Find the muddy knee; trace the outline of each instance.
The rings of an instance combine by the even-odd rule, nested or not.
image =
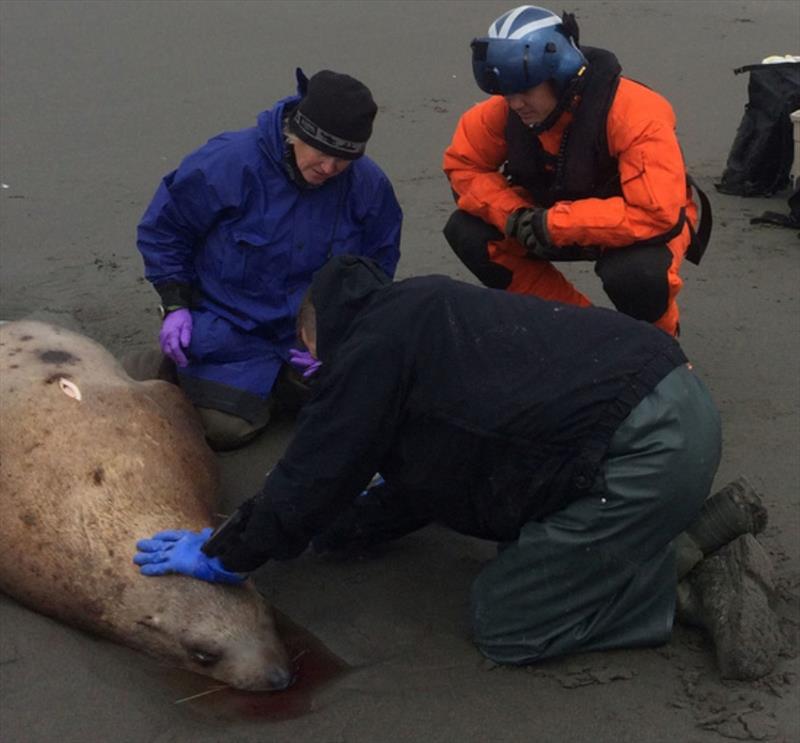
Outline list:
[[[531,664],[546,657],[547,642],[537,642],[537,633],[535,612],[531,612],[529,607],[520,607],[518,603],[508,599],[510,594],[484,571],[473,582],[470,597],[470,619],[473,642],[483,655],[496,663],[516,665]],[[524,631],[520,628],[525,625]]]
[[[260,421],[257,425],[239,417],[222,411],[209,408],[197,407],[203,426],[206,438],[211,448],[217,451],[225,451],[238,448],[248,443],[262,431],[268,421]]]

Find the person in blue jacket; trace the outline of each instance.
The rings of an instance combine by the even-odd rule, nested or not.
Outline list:
[[[329,257],[346,253],[371,257],[392,277],[399,259],[402,214],[389,179],[365,153],[377,108],[368,87],[352,77],[325,69],[308,78],[297,68],[298,92],[260,114],[254,127],[218,135],[190,155],[162,181],[138,227],[137,244],[144,260],[145,274],[160,296],[163,321],[159,338],[162,353],[177,366],[177,381],[199,412],[210,444],[217,449],[232,449],[250,440],[267,425],[274,403],[297,392],[301,372],[313,371],[314,358],[292,347],[296,337],[295,317],[312,275]]]

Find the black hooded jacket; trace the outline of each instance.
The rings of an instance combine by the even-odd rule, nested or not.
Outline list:
[[[437,521],[466,534],[497,540],[513,540],[526,520],[544,517],[592,487],[611,436],[633,407],[686,358],[675,340],[651,325],[610,310],[574,307],[474,286],[442,276],[418,277],[392,283],[370,259],[341,255],[315,273],[311,293],[317,313],[317,351],[322,364],[313,395],[300,414],[293,440],[256,497],[247,503],[248,519],[239,544],[220,558],[229,569],[250,570],[269,558],[295,557],[348,506],[378,471],[420,522]]]

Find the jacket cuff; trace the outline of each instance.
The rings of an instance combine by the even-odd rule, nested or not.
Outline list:
[[[506,237],[515,238],[518,221],[522,216],[523,212],[529,210],[525,208],[520,208],[511,213],[507,219],[504,228],[504,233]]]
[[[254,571],[270,559],[269,555],[253,553],[244,546],[240,545],[230,549],[229,553],[218,557],[219,562],[222,568],[230,573],[240,574]]]
[[[250,499],[240,506],[221,524],[217,528],[202,547],[202,551],[209,559],[209,567],[216,561],[221,569],[233,573],[239,573],[248,572],[255,569],[268,559],[268,555],[260,554],[258,550],[254,551],[245,542],[245,533],[254,510],[254,499]]]
[[[547,226],[547,219],[548,209],[535,209],[535,213],[532,222],[532,227],[536,238],[540,245],[548,247],[553,246],[550,236],[549,230]]]
[[[236,573],[249,572],[255,570],[270,559],[288,559],[296,557],[304,551],[308,545],[310,539],[288,533],[283,526],[278,515],[274,511],[270,499],[266,497],[263,491],[239,507],[243,517],[235,527],[225,543],[205,553],[218,557],[223,569]]]
[[[161,299],[161,303],[167,313],[168,312],[177,309],[191,306],[192,289],[189,285],[172,282],[167,282],[154,287]]]

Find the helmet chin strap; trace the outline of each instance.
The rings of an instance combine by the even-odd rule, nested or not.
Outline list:
[[[560,97],[555,108],[542,122],[530,124],[529,129],[537,135],[546,131],[553,127],[565,111],[572,110],[576,98],[581,92],[583,88],[585,80],[584,75],[586,68],[584,65],[571,80]]]

